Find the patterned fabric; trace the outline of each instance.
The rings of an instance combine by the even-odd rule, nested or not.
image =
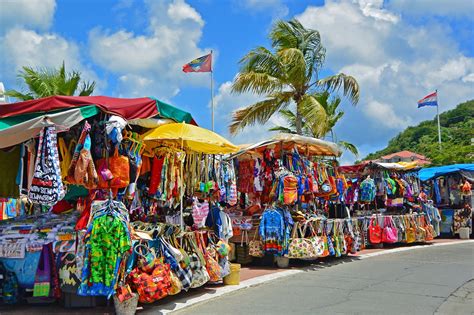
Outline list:
[[[29,199],[33,202],[43,205],[52,206],[64,197],[65,193],[62,180],[59,162],[59,156],[57,146],[57,139],[54,125],[49,127],[44,127],[40,135],[39,141],[38,152],[35,164],[35,171],[29,193]]]
[[[284,220],[282,214],[278,211],[274,209],[267,209],[263,213],[259,228],[259,233],[262,240],[264,244],[264,250],[267,252],[279,253],[283,251],[283,246],[285,229]]]

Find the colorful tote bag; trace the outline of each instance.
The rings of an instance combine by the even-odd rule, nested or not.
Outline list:
[[[48,206],[52,206],[64,197],[65,193],[62,181],[58,154],[56,130],[55,125],[52,126],[44,127],[39,138],[38,152],[35,164],[35,169],[29,193],[29,199],[34,203]]]
[[[296,258],[301,259],[312,258],[317,257],[316,251],[310,239],[305,238],[300,228],[298,223],[295,223],[293,228],[292,237],[289,245],[288,252],[288,258]],[[297,236],[299,231],[299,237]]]

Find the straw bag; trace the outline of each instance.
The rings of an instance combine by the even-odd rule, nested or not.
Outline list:
[[[420,219],[421,218],[416,218],[417,222],[415,222],[416,230],[416,242],[424,242],[426,237],[426,231],[423,227],[422,224],[423,224]]]
[[[430,241],[434,239],[434,229],[433,225],[429,224],[426,219],[426,217],[423,217],[424,226],[426,233],[425,241]]]
[[[416,240],[416,234],[415,229],[408,218],[405,218],[406,226],[405,224],[406,228],[405,230],[406,232],[406,242],[409,243],[414,243]]]
[[[249,243],[249,255],[255,257],[260,257],[258,258],[264,257],[265,253],[263,246],[263,242],[262,241],[257,239],[258,229],[258,227],[255,231],[254,238]]]

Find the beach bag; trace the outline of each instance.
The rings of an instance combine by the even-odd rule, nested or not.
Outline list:
[[[137,267],[141,269],[142,271],[146,272],[150,272],[154,269],[156,260],[156,255],[154,249],[150,249],[149,247],[142,244],[137,244],[139,245],[135,246],[134,250],[137,255]]]
[[[257,239],[258,229],[258,227],[255,231],[254,238],[249,243],[249,255],[253,257],[257,257],[259,258],[264,257],[265,253],[263,243],[261,240]]]
[[[189,263],[190,270],[192,271],[192,279],[191,288],[196,288],[200,287],[209,281],[210,277],[205,266],[206,263],[203,256],[202,252],[192,238],[186,238],[185,241],[187,248],[190,262]]]
[[[382,230],[380,226],[377,221],[379,220],[376,218],[372,218],[370,222],[369,233],[369,239],[371,244],[378,244],[382,242]]]
[[[169,291],[169,295],[175,295],[179,293],[180,293],[183,288],[183,285],[179,278],[174,272],[175,271],[171,271],[170,274],[170,283],[171,285]]]
[[[169,295],[169,293],[171,286],[170,265],[163,262],[163,257],[155,259],[155,266],[152,272],[148,273],[136,267],[130,274],[130,277],[132,285],[139,296],[139,302],[144,303],[152,303]]]
[[[405,228],[406,234],[406,242],[409,243],[414,243],[416,240],[416,233],[415,229],[411,223],[411,220],[407,218],[405,218],[406,226],[406,230]]]
[[[50,126],[48,127],[44,127],[40,134],[38,148],[38,152],[36,157],[34,174],[32,180],[29,192],[29,198],[31,202],[41,204],[41,205],[52,206],[64,197],[65,193],[62,180],[59,162],[59,157],[57,145],[57,138],[55,126]]]
[[[106,159],[101,159],[97,161],[97,168],[101,176],[99,176],[99,183],[98,187],[102,189],[113,188],[124,188],[128,186],[130,181],[129,172],[130,168],[129,161],[128,157],[124,156],[118,154],[118,149],[115,149],[113,156],[108,158],[108,169]],[[105,176],[105,174],[110,172],[111,176]]]
[[[197,198],[195,198],[193,203],[192,210],[192,215],[194,223],[195,224],[197,228],[201,228],[205,227],[205,222],[207,217],[209,213],[209,203],[206,201],[200,204]]]
[[[427,217],[423,217],[424,227],[424,228],[426,232],[425,240],[428,241],[430,241],[434,239],[434,234],[435,234],[433,225],[429,224],[427,219],[425,218]]]
[[[209,275],[210,279],[209,281],[214,282],[216,282],[220,280],[222,271],[219,265],[217,260],[215,259],[216,255],[216,251],[211,251],[204,249],[204,244],[202,238],[199,234],[197,234],[197,238],[203,250],[204,257],[206,269]]]
[[[423,226],[423,224],[419,218],[417,218],[417,222],[415,222],[416,230],[416,242],[424,242],[426,237],[426,231]]]
[[[382,242],[385,243],[396,243],[398,240],[398,231],[396,227],[394,226],[393,221],[391,217],[385,217],[384,220],[384,226],[382,234]]]
[[[288,251],[288,258],[306,259],[309,258],[317,257],[315,249],[310,239],[305,238],[298,223],[299,222],[295,222],[293,227],[292,236],[289,244]],[[298,234],[299,231],[299,236]]]
[[[310,221],[309,223],[309,227],[311,236],[309,238],[312,244],[316,255],[314,258],[320,257],[323,255],[324,251],[324,242],[322,238],[318,237],[317,233],[316,232],[311,223]],[[305,225],[305,229],[306,231],[306,227]]]
[[[48,297],[50,293],[51,285],[51,274],[52,270],[51,269],[50,260],[51,260],[49,247],[45,245],[42,250],[36,274],[35,279],[33,290],[33,297]]]

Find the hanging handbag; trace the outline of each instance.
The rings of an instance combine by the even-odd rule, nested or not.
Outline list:
[[[113,156],[108,158],[108,169],[106,159],[101,159],[97,161],[97,169],[101,175],[99,178],[99,182],[98,187],[102,189],[113,188],[124,188],[128,186],[130,181],[129,172],[130,167],[128,157],[124,156],[118,154],[118,149],[116,148]],[[111,180],[109,177],[104,178],[103,174],[108,173],[109,170],[112,176]]]
[[[155,266],[152,272],[148,273],[136,267],[130,274],[131,283],[134,289],[139,294],[139,302],[144,303],[152,303],[169,295],[169,293],[171,286],[170,265],[163,262],[163,257],[155,259]]]
[[[369,235],[370,243],[373,244],[378,244],[382,242],[382,230],[380,226],[377,221],[378,221],[377,216],[374,220],[374,218],[371,219],[370,224],[369,231]]]
[[[433,225],[429,224],[427,218],[426,220],[426,216],[423,216],[424,227],[426,232],[426,236],[425,239],[426,241],[430,241],[434,239],[434,234],[435,234]]]
[[[398,240],[398,231],[394,225],[393,223],[393,219],[390,217],[384,217],[384,226],[382,234],[382,242],[385,243],[396,243]]]
[[[249,255],[255,257],[260,257],[258,258],[264,257],[265,253],[263,243],[262,241],[257,239],[258,229],[259,228],[256,228],[253,240],[252,239],[249,243]]]
[[[50,264],[51,254],[48,246],[44,244],[41,254],[40,259],[35,277],[35,280],[33,290],[33,297],[48,297],[50,293],[51,285],[51,272],[52,272]]]
[[[409,243],[414,243],[416,240],[416,234],[415,229],[411,223],[411,220],[405,216],[406,227],[405,232],[406,230],[406,242]]]
[[[190,262],[189,266],[192,273],[192,279],[191,288],[196,288],[200,287],[209,281],[210,277],[205,266],[205,261],[201,251],[195,242],[195,241],[191,236],[185,240],[187,245]]]
[[[311,240],[305,238],[301,230],[298,222],[295,222],[293,228],[292,235],[288,249],[288,258],[296,258],[300,259],[311,258],[316,257],[316,253],[315,249]],[[299,236],[298,234],[299,231]]]
[[[170,283],[171,285],[169,291],[169,295],[175,295],[179,293],[180,293],[183,288],[183,285],[179,278],[175,273],[176,272],[172,271],[170,273]]]
[[[416,228],[416,242],[425,242],[426,235],[426,231],[423,226],[423,223],[421,222],[421,218],[417,217],[416,218],[412,220],[414,221]]]
[[[324,251],[324,243],[322,238],[318,237],[316,231],[313,226],[311,221],[307,221],[306,225],[309,224],[310,234],[312,235],[308,238],[312,243],[316,255],[314,258],[320,257],[323,255]],[[306,230],[307,226],[305,226],[304,230]]]
[[[57,139],[56,130],[53,124],[53,126],[44,127],[40,134],[38,148],[38,152],[35,163],[35,169],[31,185],[29,191],[29,198],[31,202],[41,204],[41,205],[52,206],[64,197],[65,193],[62,180],[59,162],[59,157],[57,145]]]
[[[137,265],[142,271],[146,272],[150,272],[154,269],[156,257],[154,250],[142,244],[137,244],[139,245],[135,246],[134,250],[138,257],[137,261]]]
[[[211,282],[216,282],[220,280],[221,280],[221,274],[222,272],[220,267],[216,259],[216,255],[212,254],[212,252],[205,249],[203,239],[202,241],[202,237],[199,233],[195,233],[197,234],[198,242],[200,242],[201,249],[203,250],[204,257],[206,264],[206,269],[208,272],[210,279]]]

